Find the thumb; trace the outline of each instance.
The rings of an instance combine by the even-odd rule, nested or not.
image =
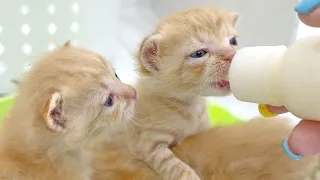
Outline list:
[[[300,20],[305,24],[312,27],[320,27],[320,7],[317,8],[308,14],[298,14]]]
[[[293,157],[289,154],[288,153],[288,149],[290,154],[291,151],[294,155],[301,155],[305,156],[312,155],[319,153],[320,153],[320,121],[302,120],[293,130],[290,136],[283,141],[283,146],[286,153],[292,158]]]
[[[300,1],[295,8],[295,10],[298,14],[299,17],[302,22],[309,26],[316,27],[320,27],[320,0],[300,0]]]

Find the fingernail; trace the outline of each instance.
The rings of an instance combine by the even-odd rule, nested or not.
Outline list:
[[[267,107],[268,106],[264,104],[260,104],[258,107],[259,111],[261,115],[268,118],[269,117],[274,117],[278,115],[279,114],[276,114],[270,111]]]
[[[288,157],[294,160],[299,160],[303,158],[305,156],[301,155],[297,155],[293,153],[290,149],[288,145],[288,137],[284,138],[286,139],[283,139],[282,143],[282,147],[284,151]]]
[[[298,13],[307,14],[309,13],[315,8],[319,5],[320,5],[320,0],[300,0],[300,2],[296,5],[295,10]]]

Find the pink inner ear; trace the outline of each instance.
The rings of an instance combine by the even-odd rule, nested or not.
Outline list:
[[[56,126],[60,126],[63,130],[65,127],[65,120],[63,118],[61,110],[62,111],[60,108],[62,107],[58,107],[56,108],[55,108],[51,111],[50,116],[52,118],[53,122],[53,124],[56,124]]]
[[[146,42],[144,49],[142,53],[142,61],[145,68],[149,71],[159,70],[158,69],[157,64],[157,46],[153,39],[148,42]]]
[[[150,59],[155,59],[157,55],[156,52],[157,52],[157,48],[154,42],[151,43],[153,44],[148,44],[146,48],[145,54],[145,58]]]
[[[66,121],[64,118],[63,113],[63,101],[62,97],[60,93],[54,93],[49,101],[47,101],[46,110],[46,119],[47,125],[49,129],[55,132],[60,132],[65,129],[65,125]]]

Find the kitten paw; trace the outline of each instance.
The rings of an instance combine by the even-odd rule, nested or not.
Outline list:
[[[199,176],[193,171],[189,171],[184,173],[183,173],[181,177],[181,178],[178,179],[180,180],[201,180]]]

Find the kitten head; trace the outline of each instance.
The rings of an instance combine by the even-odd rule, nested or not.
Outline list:
[[[108,131],[113,124],[130,121],[133,115],[134,105],[136,98],[136,91],[132,86],[122,83],[117,76],[109,62],[99,55],[87,49],[78,47],[73,47],[66,43],[64,47],[59,48],[44,58],[36,62],[21,82],[19,86],[19,94],[17,98],[17,106],[26,107],[27,113],[33,114],[33,127],[38,135],[46,134],[53,137],[57,137],[68,138],[69,141],[84,141],[100,132]]]
[[[220,96],[230,94],[230,87],[228,81],[228,72],[231,61],[236,51],[237,43],[237,34],[235,28],[236,23],[238,19],[238,14],[226,11],[226,10],[213,7],[201,7],[187,10],[170,16],[162,21],[158,26],[153,34],[145,38],[140,48],[138,56],[139,61],[139,71],[142,78],[148,80],[148,85],[152,91],[163,92],[172,95],[188,96],[192,95],[213,96]]]

